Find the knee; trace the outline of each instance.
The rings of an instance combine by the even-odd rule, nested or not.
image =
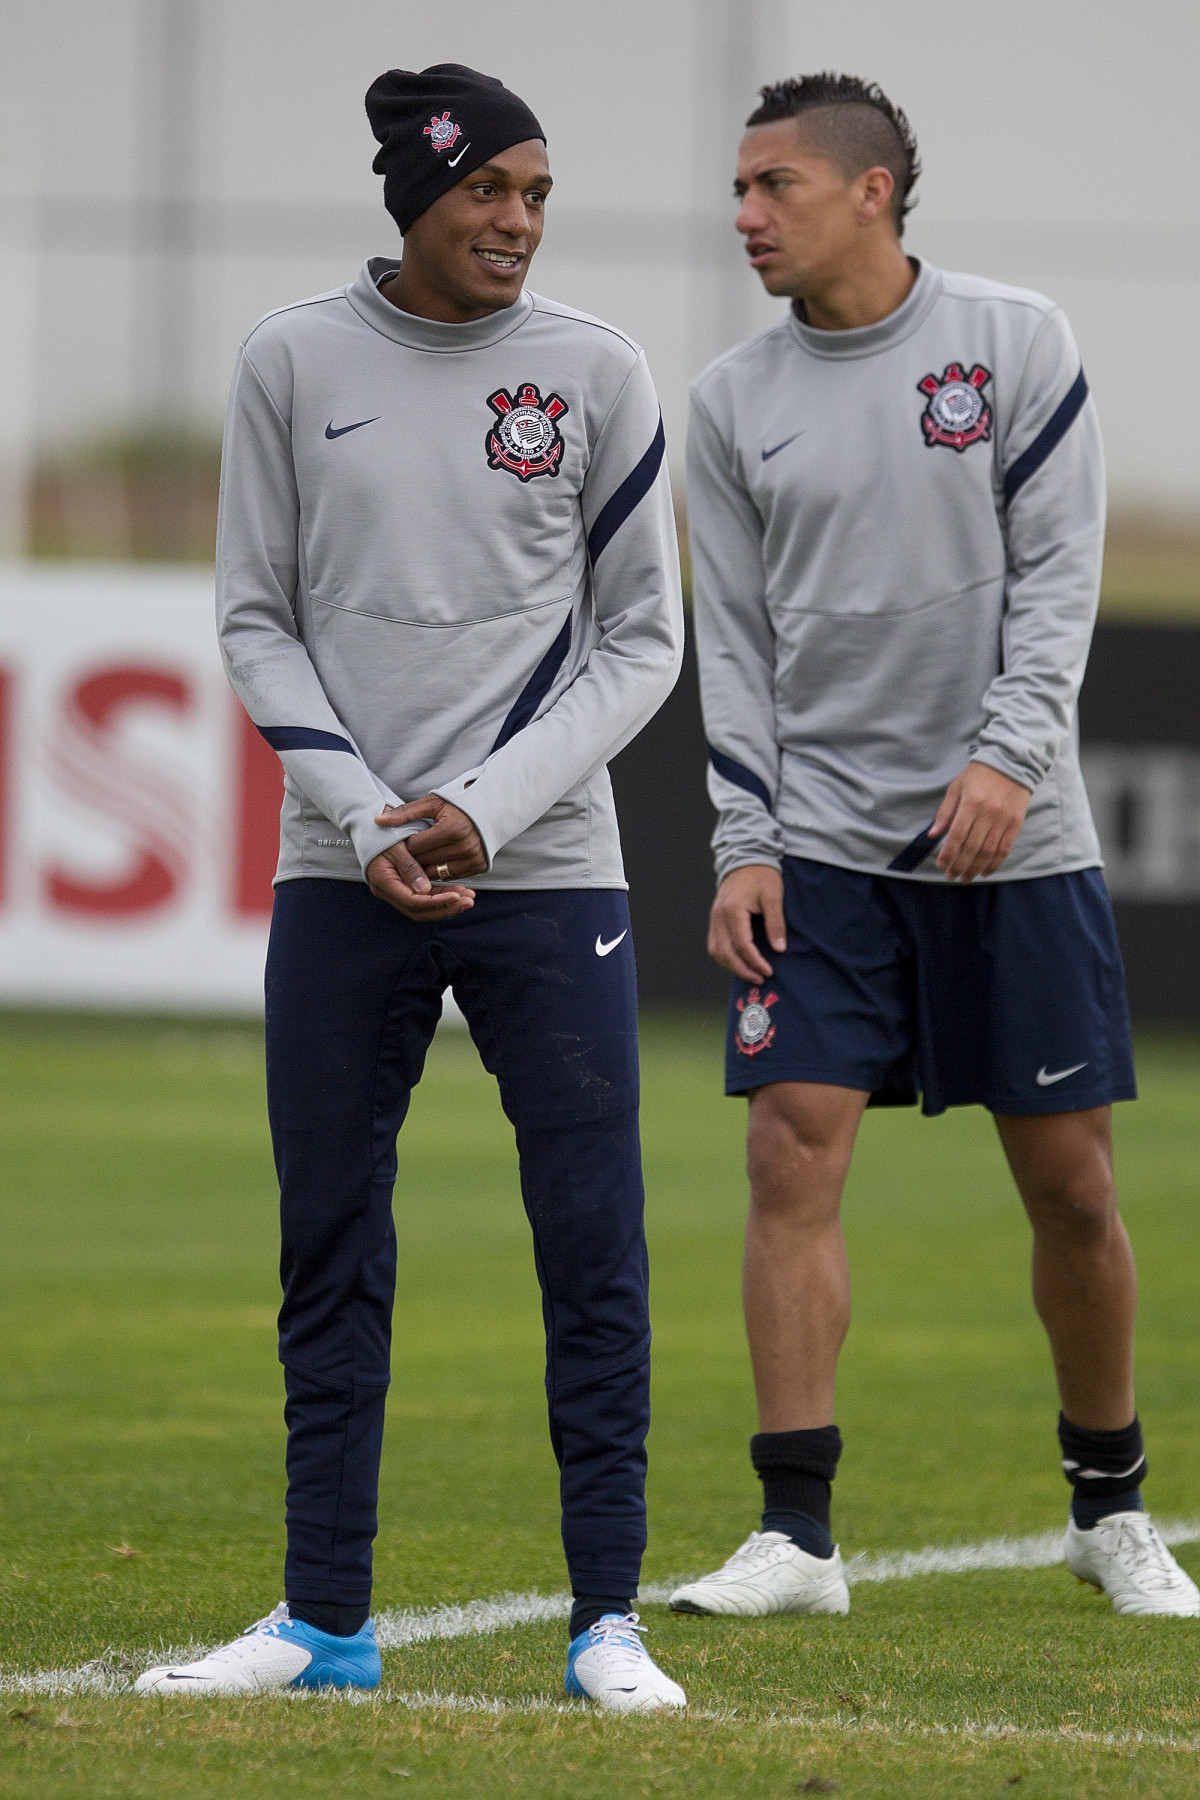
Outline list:
[[[819,1223],[837,1215],[850,1152],[844,1133],[834,1121],[774,1099],[772,1090],[764,1090],[752,1104],[747,1137],[747,1165],[753,1213],[786,1217],[790,1222]]]
[[[1026,1201],[1035,1234],[1068,1242],[1081,1249],[1102,1249],[1119,1224],[1116,1196],[1110,1171],[1098,1168],[1091,1170],[1080,1170],[1043,1185]]]

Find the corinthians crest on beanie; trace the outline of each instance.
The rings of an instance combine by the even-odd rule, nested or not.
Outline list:
[[[498,80],[456,63],[434,65],[420,72],[392,69],[377,77],[366,93],[365,104],[371,128],[381,147],[372,165],[375,172],[384,176],[384,202],[403,234],[440,196],[492,158],[515,145],[535,138],[545,142],[545,133],[532,111]]]

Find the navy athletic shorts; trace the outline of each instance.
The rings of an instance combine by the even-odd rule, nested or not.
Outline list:
[[[1137,1097],[1124,975],[1109,895],[1100,869],[981,885],[933,884],[853,871],[807,859],[787,857],[783,868],[788,949],[781,955],[767,948],[757,920],[756,939],[775,973],[761,985],[732,981],[727,1032],[726,1093],[739,1094],[776,1082],[818,1082],[866,1091],[875,1105],[921,1105],[929,1116],[956,1105],[980,1104],[1003,1116],[1083,1110]]]

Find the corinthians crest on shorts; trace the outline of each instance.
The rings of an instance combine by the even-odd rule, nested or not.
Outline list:
[[[778,995],[772,992],[763,995],[759,987],[752,987],[744,999],[739,997],[735,1004],[739,1017],[736,1028],[736,1048],[739,1053],[752,1057],[769,1047],[775,1035],[775,1028],[768,1009],[778,1001]]]
[[[461,127],[451,119],[448,109],[441,116],[433,115],[429,124],[424,127],[422,135],[430,139],[430,147],[438,154],[453,146],[461,134]]]
[[[930,372],[917,385],[920,392],[927,396],[927,404],[920,418],[927,446],[945,445],[960,453],[975,442],[990,440],[993,417],[991,407],[984,401],[982,389],[992,380],[991,371],[976,363],[966,376],[958,363],[954,362],[947,365],[940,380]]]
[[[502,388],[490,395],[487,402],[496,416],[497,423],[487,434],[486,444],[489,467],[508,470],[524,483],[541,476],[555,477],[558,473],[565,444],[556,421],[569,411],[567,403],[554,393],[543,402],[537,385],[527,383],[520,386],[514,396]]]

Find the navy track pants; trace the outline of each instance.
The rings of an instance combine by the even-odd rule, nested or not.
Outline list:
[[[267,1098],[281,1197],[283,1303],[279,1318],[280,1358],[285,1367],[288,1470],[286,1592],[290,1599],[351,1605],[369,1602],[396,1266],[392,1195],[397,1169],[396,1141],[441,1011],[442,993],[450,986],[516,1131],[522,1191],[543,1298],[551,1442],[560,1467],[563,1544],[575,1593],[635,1595],[645,1541],[645,1438],[649,1422],[649,1317],[639,1137],[635,974],[626,895],[618,890],[482,891],[472,911],[444,924],[413,924],[359,883],[308,878],[286,881],[276,889],[266,976]]]

